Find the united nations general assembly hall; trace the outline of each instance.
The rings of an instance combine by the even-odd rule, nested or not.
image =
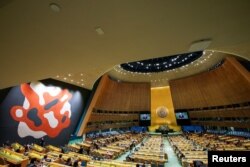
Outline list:
[[[0,167],[167,167],[195,167],[250,166],[250,61],[250,0],[191,0],[187,1],[177,0],[31,0],[0,0],[0,157]]]

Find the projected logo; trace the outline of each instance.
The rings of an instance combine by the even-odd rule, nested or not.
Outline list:
[[[22,106],[13,106],[10,111],[11,117],[15,120],[19,122],[18,129],[18,135],[21,137],[31,136],[35,138],[40,138],[47,135],[53,138],[57,136],[62,130],[70,125],[71,111],[71,106],[69,102],[72,96],[66,89],[63,90],[58,87],[48,86],[43,85],[42,83],[38,82],[39,83],[22,84],[20,87],[21,91],[25,98]]]

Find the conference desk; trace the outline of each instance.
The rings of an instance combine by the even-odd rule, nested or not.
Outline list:
[[[135,152],[134,151],[133,155],[139,155],[148,156],[152,156],[164,158],[165,154],[166,153],[159,153],[161,154],[157,153],[149,152],[144,152],[140,150],[141,151]]]
[[[80,150],[80,146],[76,144],[68,144],[67,146],[69,149],[74,151],[77,152]]]
[[[51,152],[47,152],[48,157],[51,157],[53,159],[58,159],[54,161],[57,161],[58,160],[60,153],[62,155],[62,159],[65,161],[67,161],[68,158],[73,158],[76,156],[68,154],[63,154],[58,152],[50,151]]]
[[[25,147],[20,144],[16,142],[17,143],[12,143],[11,146],[15,151],[19,150],[20,153],[23,153],[25,151]]]
[[[250,142],[249,141],[245,143],[242,143],[242,146],[247,147],[245,148],[250,149]]]
[[[61,153],[62,151],[62,149],[51,145],[47,145],[46,148],[47,150],[52,151],[58,152]]]
[[[90,149],[91,145],[90,143],[82,142],[80,143],[75,143],[80,146],[81,146],[85,149],[87,150]]]
[[[101,155],[101,156],[106,158],[109,159],[114,159],[115,157],[115,153],[114,152],[102,150],[98,149],[99,150],[93,150],[91,153],[94,155],[98,155],[96,156]]]
[[[48,164],[48,167],[71,167],[63,164],[62,164],[54,162],[52,162]]]
[[[30,147],[31,149],[36,151],[39,152],[45,152],[45,148],[40,146],[36,144],[32,144]]]
[[[127,149],[126,148],[114,145],[108,145],[107,148],[109,148],[119,150],[123,152],[125,152]]]
[[[193,162],[196,161],[200,161],[204,163],[202,164],[208,165],[208,159],[204,159],[200,158],[196,157],[198,158],[193,158],[187,159],[183,158],[182,161],[182,166],[185,167],[193,166]]]
[[[46,154],[44,153],[39,152],[32,150],[31,149],[28,153],[28,157],[30,157],[30,159],[34,158],[40,161],[43,159]]]
[[[136,163],[137,165],[138,163],[129,162],[125,162],[113,160],[109,161],[91,161],[87,163],[87,167],[136,167]]]
[[[165,164],[163,163],[168,162],[166,161],[168,160],[163,157],[151,156],[145,155],[141,155],[131,154],[133,155],[128,156],[136,162],[146,162],[160,164]]]
[[[146,149],[142,148],[141,147],[140,152],[146,152],[157,153],[161,154],[162,153],[166,153],[162,150],[164,149],[152,149],[154,148],[150,149]]]
[[[81,154],[73,152],[70,152],[66,155],[72,156],[77,159],[77,158],[83,161],[87,161],[87,162],[91,160],[92,158],[90,156],[83,154]]]
[[[0,148],[0,157],[5,158],[3,159],[7,159],[5,160],[12,165],[17,166],[26,167],[29,161],[28,157],[24,156],[23,154],[17,153],[8,149],[2,148]]]

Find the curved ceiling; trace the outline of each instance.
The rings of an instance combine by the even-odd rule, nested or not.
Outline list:
[[[203,39],[212,39],[211,43],[207,49],[233,54],[250,60],[250,0],[235,1],[231,0],[208,0],[200,1],[196,0],[184,1],[172,1],[160,0],[156,1],[146,0],[126,0],[122,1],[110,0],[101,1],[83,0],[72,1],[64,0],[42,0],[44,1],[24,0],[20,1],[16,0],[6,1],[0,3],[0,25],[1,29],[0,34],[0,48],[1,52],[0,61],[1,68],[0,77],[0,88],[4,88],[26,82],[48,78],[54,78],[72,83],[86,88],[91,89],[95,81],[102,75],[117,65],[122,63],[189,52],[188,51],[192,42]],[[60,12],[53,11],[49,6],[51,2],[56,3],[60,6]]]
[[[120,65],[115,66],[112,70],[108,72],[108,75],[115,79],[130,82],[151,82],[151,87],[165,86],[168,85],[170,80],[182,78],[205,72],[211,69],[212,69],[222,62],[225,57],[230,55],[227,54],[213,51],[204,51],[202,56],[196,60],[184,66],[170,70],[165,71],[156,73],[148,73],[132,72],[124,70]]]
[[[199,58],[203,55],[203,52],[201,51],[197,52],[194,52],[182,54],[175,55],[162,57],[149,59],[132,62],[124,63],[119,66],[126,71],[132,72],[147,73],[151,73],[162,72],[179,68],[183,66],[188,65],[194,61]]]

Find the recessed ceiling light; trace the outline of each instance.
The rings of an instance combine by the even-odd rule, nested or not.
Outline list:
[[[68,74],[69,77],[73,75],[69,74]]]
[[[70,81],[73,82],[73,80]]]
[[[80,75],[83,76],[82,72]]]
[[[82,78],[81,81],[84,81]]]
[[[67,78],[65,77],[62,79],[67,80]]]
[[[59,75],[55,76],[58,78],[59,78]]]
[[[52,11],[56,12],[60,12],[61,8],[58,4],[54,3],[51,3],[49,6]]]

